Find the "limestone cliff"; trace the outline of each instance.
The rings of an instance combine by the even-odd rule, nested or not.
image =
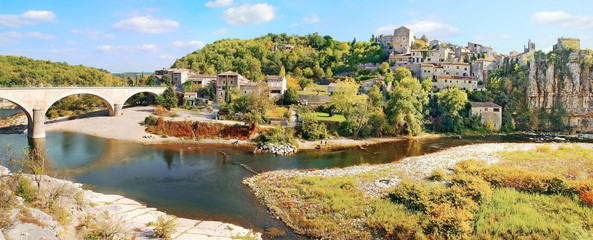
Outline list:
[[[591,66],[585,62],[591,59],[590,54],[586,51],[575,50],[571,51],[557,52],[551,56],[536,57],[528,62],[530,71],[528,80],[527,93],[532,108],[539,108],[543,107],[549,110],[555,104],[561,104],[568,114],[567,124],[578,132],[593,132],[593,74]]]

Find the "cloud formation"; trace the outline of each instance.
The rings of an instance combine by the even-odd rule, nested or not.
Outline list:
[[[540,12],[536,12],[531,16],[531,20],[535,23],[547,26],[550,26],[562,28],[570,28],[580,30],[593,29],[593,15],[586,15],[574,16],[566,12],[562,11],[555,11],[549,12],[544,11]]]
[[[40,11],[30,10],[18,15],[8,14],[4,15],[0,15],[0,28],[5,27],[18,28],[22,26],[28,26],[40,24],[45,22],[49,22],[54,21],[56,16],[53,12],[49,11]]]
[[[158,50],[156,45],[152,44],[144,44],[140,45],[123,45],[119,46],[107,45],[96,46],[95,50],[103,53],[110,54],[131,53],[146,53],[144,54],[152,53],[156,52]]]
[[[83,29],[79,30],[77,29],[71,30],[71,33],[80,35],[84,35],[93,40],[112,40],[116,39],[116,36],[112,34],[106,33],[104,33],[104,31],[94,29],[86,28],[88,29]]]
[[[174,48],[188,50],[194,50],[203,48],[205,45],[206,44],[202,41],[190,41],[186,42],[180,41],[179,40],[174,42],[170,45]]]
[[[405,26],[413,31],[417,37],[424,35],[426,35],[430,38],[449,37],[458,35],[461,31],[457,28],[446,24],[433,21],[425,20],[414,20],[409,23],[403,25]],[[393,25],[389,25],[385,26],[381,26],[376,30],[375,34],[393,34],[393,30],[401,26]]]
[[[299,23],[295,23],[290,26],[295,27],[301,24],[312,24],[317,23],[321,20],[318,16],[317,14],[312,15],[314,16],[308,17],[304,17]]]
[[[232,5],[233,1],[234,0],[217,0],[213,1],[209,1],[204,4],[207,7],[214,8],[219,7],[223,7]]]
[[[114,29],[118,30],[131,32],[155,34],[166,33],[174,31],[175,29],[179,27],[179,23],[176,21],[167,19],[161,20],[156,19],[149,15],[145,16],[135,17],[123,20],[112,25]]]
[[[275,18],[275,8],[267,3],[254,4],[256,5],[247,4],[237,7],[233,7],[225,10],[221,16],[221,18],[231,25],[243,26],[259,24],[265,22],[269,22]]]
[[[16,32],[12,31],[10,32],[4,32],[0,33],[0,46],[7,44],[14,44],[19,43],[16,39],[28,38],[32,38],[42,40],[52,40],[57,38],[54,35],[46,34],[38,32]]]

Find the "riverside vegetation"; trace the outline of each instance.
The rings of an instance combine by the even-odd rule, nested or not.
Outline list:
[[[551,144],[527,145],[519,150],[508,150],[493,153],[475,152],[473,158],[486,157],[487,161],[475,160],[470,156],[456,163],[452,169],[435,168],[432,173],[412,174],[402,166],[415,160],[383,166],[355,167],[351,170],[346,169],[324,170],[310,172],[298,171],[281,171],[264,173],[244,180],[273,212],[298,233],[315,238],[342,239],[567,239],[592,238],[593,231],[593,145]],[[387,184],[378,196],[369,191],[369,184]],[[428,163],[440,153],[421,157]],[[374,169],[370,171],[356,171],[364,168]]]

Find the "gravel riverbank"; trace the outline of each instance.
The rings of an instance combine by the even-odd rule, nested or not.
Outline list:
[[[65,197],[59,197],[54,201],[62,206],[69,215],[69,224],[61,225],[49,215],[35,208],[25,206],[22,199],[17,198],[17,204],[13,207],[10,221],[12,226],[5,229],[0,229],[0,240],[5,236],[9,239],[81,239],[80,232],[85,230],[90,220],[107,228],[101,230],[113,232],[116,239],[157,239],[154,235],[154,226],[149,226],[149,222],[156,222],[159,217],[167,214],[154,208],[148,207],[134,200],[118,195],[107,195],[83,189],[83,184],[42,176],[42,192],[53,192],[58,191],[70,193]],[[177,226],[171,235],[173,239],[262,239],[262,234],[236,225],[215,221],[204,221],[182,218],[177,218]],[[14,174],[0,165],[0,181],[4,181]],[[25,219],[22,214],[23,210],[18,209],[27,209],[35,220]],[[34,176],[24,175],[32,180]]]

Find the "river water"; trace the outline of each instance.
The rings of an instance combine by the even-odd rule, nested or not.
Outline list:
[[[0,120],[6,119],[8,117],[21,112],[23,111],[21,110],[17,108],[18,109],[0,109]]]
[[[224,221],[259,230],[275,227],[287,231],[286,239],[302,238],[296,236],[279,221],[270,216],[267,210],[241,182],[245,178],[254,174],[237,165],[225,160],[220,151],[227,153],[230,161],[247,165],[257,172],[285,169],[318,169],[353,166],[365,163],[373,164],[394,162],[405,157],[424,154],[455,146],[485,142],[515,142],[524,140],[515,136],[496,136],[476,137],[459,139],[455,138],[430,139],[415,141],[404,141],[374,145],[367,148],[372,154],[355,148],[328,152],[304,151],[292,156],[253,155],[245,148],[225,146],[215,147],[203,147],[187,145],[145,145],[134,143],[93,137],[80,134],[60,132],[48,132],[44,142],[30,143],[25,135],[0,135],[0,146],[7,146],[11,152],[17,155],[30,144],[44,145],[48,162],[50,175],[94,186],[94,191],[111,194],[118,194],[141,201],[148,205],[178,216],[196,219]]]

